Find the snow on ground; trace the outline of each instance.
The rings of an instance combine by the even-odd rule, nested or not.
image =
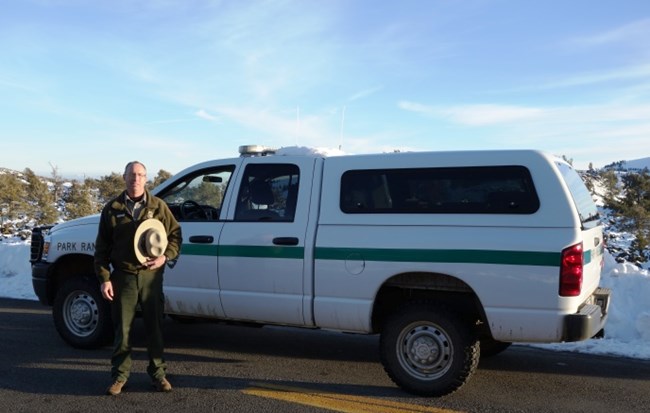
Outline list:
[[[619,264],[607,251],[605,255],[606,260],[601,285],[612,289],[612,300],[605,338],[588,340],[582,342],[535,345],[537,347],[560,351],[565,351],[646,359],[650,359],[650,275],[647,269],[641,269],[629,263]],[[10,238],[0,241],[0,297],[36,300],[31,281],[31,269],[29,261],[30,248],[29,241],[23,241],[18,238]]]
[[[11,238],[0,241],[0,297],[38,300],[33,290],[31,279],[30,248],[29,241],[22,241],[18,238]]]
[[[606,335],[605,339],[595,339],[572,343],[562,343],[535,345],[537,347],[555,350],[628,357],[643,359],[650,359],[650,275],[647,269],[640,269],[636,266],[628,263],[617,263],[609,253],[605,251],[605,265],[600,286],[612,289],[612,294],[608,320],[605,329]]]

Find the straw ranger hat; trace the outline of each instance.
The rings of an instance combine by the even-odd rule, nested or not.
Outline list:
[[[144,263],[149,258],[156,258],[160,256],[165,252],[168,242],[166,232],[162,222],[156,219],[145,219],[138,227],[135,233],[134,240],[134,248],[136,257],[140,263]]]

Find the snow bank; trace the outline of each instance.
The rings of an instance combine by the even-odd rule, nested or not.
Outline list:
[[[23,241],[18,238],[13,238],[0,241],[0,296],[3,297],[25,299],[36,300],[37,298],[34,292],[31,280],[30,247],[29,241]]]

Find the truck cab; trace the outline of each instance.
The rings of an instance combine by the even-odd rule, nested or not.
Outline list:
[[[312,302],[313,298],[311,282],[313,267],[308,264],[313,258],[313,246],[311,241],[317,221],[319,186],[312,183],[321,176],[322,158],[301,156],[247,156],[241,158],[213,162],[181,172],[178,179],[172,179],[157,191],[158,195],[167,202],[182,226],[184,241],[178,264],[165,272],[166,309],[170,314],[224,318],[256,322],[296,325],[313,325]]]

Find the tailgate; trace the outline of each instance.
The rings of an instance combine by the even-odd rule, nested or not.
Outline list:
[[[602,226],[598,225],[590,229],[586,229],[582,231],[583,245],[583,293],[591,294],[597,288],[599,284],[602,270],[604,266],[604,242]]]

